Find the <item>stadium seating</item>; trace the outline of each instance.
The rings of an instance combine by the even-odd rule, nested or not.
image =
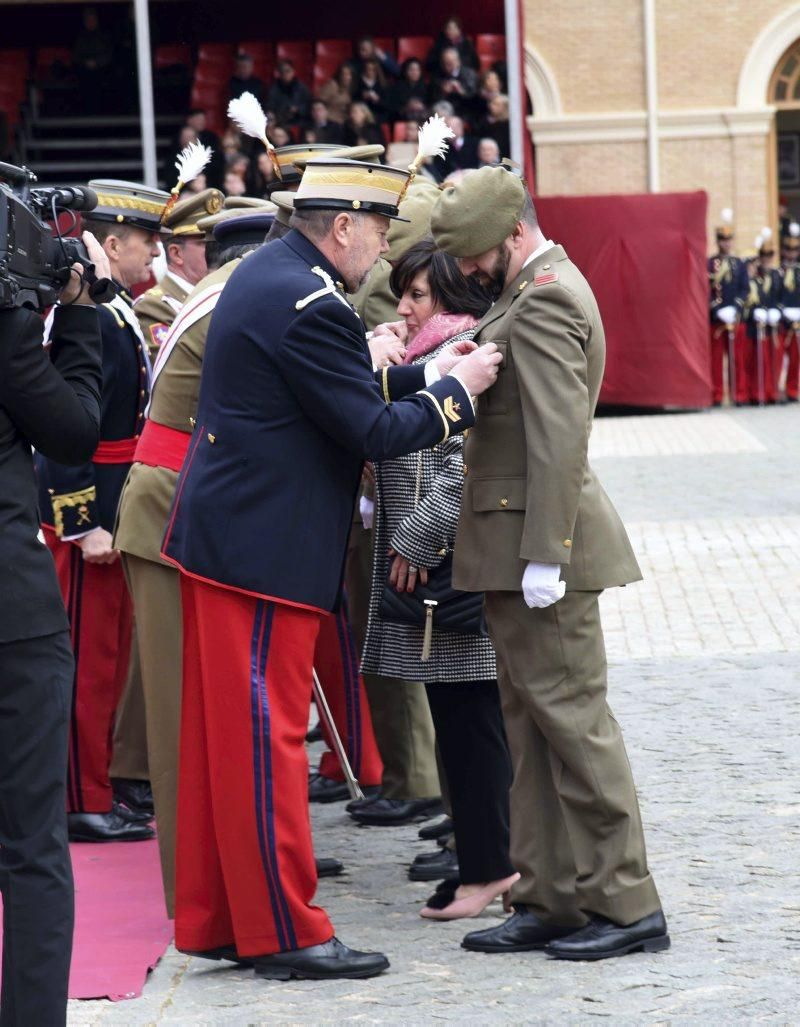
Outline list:
[[[154,58],[154,69],[159,70],[180,65],[190,67],[192,63],[191,49],[188,44],[166,44],[156,47]]]
[[[312,77],[314,64],[312,46],[311,41],[301,40],[299,41],[286,41],[278,42],[276,46],[276,63],[282,60],[289,60],[293,64],[297,77],[305,82],[310,83]]]
[[[480,61],[481,71],[487,71],[496,61],[506,61],[506,45],[505,36],[500,34],[478,34],[475,39],[477,53]]]
[[[430,50],[433,45],[433,38],[429,36],[405,36],[398,39],[397,59],[400,64],[404,63],[408,59],[414,57],[424,63]]]

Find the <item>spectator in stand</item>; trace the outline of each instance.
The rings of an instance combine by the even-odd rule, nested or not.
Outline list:
[[[276,148],[286,146],[292,144],[293,140],[290,132],[284,126],[273,123],[268,130],[268,136],[270,140]]]
[[[263,81],[253,74],[254,68],[253,56],[245,52],[239,52],[236,57],[235,72],[229,82],[229,99],[237,98],[245,92],[251,92],[261,104],[263,103],[265,94],[265,85]]]
[[[187,124],[182,127],[176,139],[170,148],[164,161],[162,169],[162,179],[165,181],[171,181],[174,177],[175,170],[174,163],[177,156],[183,149],[191,143],[198,141],[197,134],[194,129]]]
[[[388,113],[385,100],[387,88],[386,81],[379,63],[375,58],[364,62],[361,72],[357,78],[354,93],[354,99],[367,105],[376,121],[383,122],[386,118]]]
[[[354,65],[356,75],[361,74],[366,63],[372,60],[377,61],[384,75],[394,78],[400,76],[400,68],[396,61],[389,54],[377,47],[372,36],[366,35],[359,38],[356,43],[354,53]]]
[[[489,100],[487,117],[475,128],[480,136],[494,139],[497,143],[502,156],[510,156],[509,101],[506,95],[500,94]]]
[[[243,152],[245,141],[242,135],[236,127],[230,126],[226,130],[222,137],[222,147],[226,160],[232,155],[238,153]]]
[[[455,47],[449,47],[442,50],[439,68],[432,81],[430,97],[433,103],[443,99],[450,101],[453,105],[457,115],[464,117],[474,114],[478,89],[478,76],[474,70],[462,64],[459,52]]]
[[[350,63],[344,63],[339,67],[334,78],[325,84],[319,92],[319,98],[327,105],[330,119],[343,125],[347,117],[348,111],[353,99],[353,91],[355,87],[355,75],[353,67]]]
[[[225,160],[219,136],[207,128],[207,114],[202,108],[195,108],[189,112],[186,122],[186,126],[194,130],[198,142],[211,148],[212,152],[211,160],[205,169],[206,178],[209,187],[222,188],[225,166]],[[165,180],[169,182],[174,181],[174,169],[171,169]]]
[[[231,196],[236,197],[246,195],[246,185],[243,179],[237,173],[232,170],[228,170],[225,175],[224,184],[224,190],[227,196]]]
[[[497,72],[490,69],[480,79],[478,96],[481,103],[480,105],[481,109],[480,113],[481,119],[485,119],[488,112],[489,103],[497,96],[503,93],[502,82]]]
[[[400,80],[389,87],[386,94],[386,106],[392,118],[396,120],[402,120],[411,117],[417,118],[420,107],[424,110],[427,100],[428,88],[423,76],[423,70],[421,62],[417,58],[411,57],[403,63]],[[413,106],[413,114],[409,114],[409,105]]]
[[[344,127],[344,146],[356,146],[376,144],[383,144],[385,139],[381,129],[377,124],[368,106],[362,102],[353,102],[350,107],[348,117]]]
[[[305,134],[306,141],[324,144],[341,144],[343,137],[343,126],[330,118],[327,106],[323,100],[317,98],[312,101],[311,108],[311,119]],[[313,133],[313,139],[308,139],[308,131]]]
[[[227,171],[232,172],[239,176],[246,184],[250,173],[250,159],[244,154],[238,153],[227,159]]]
[[[448,119],[448,124],[454,134],[454,138],[449,141],[449,146],[445,159],[437,158],[434,164],[433,172],[440,171],[440,179],[457,170],[478,168],[478,143],[475,137],[465,132],[464,120],[456,116]]]
[[[257,158],[247,185],[247,195],[266,199],[275,180],[275,175],[272,163],[266,151],[262,149]]]
[[[296,125],[309,119],[311,96],[308,87],[297,78],[294,67],[291,61],[284,59],[278,63],[275,81],[269,91],[267,98],[267,106],[273,111],[280,122],[285,125]]]
[[[201,172],[181,190],[181,195],[192,193],[197,194],[203,192],[208,188],[207,183],[207,179],[205,173]]]
[[[100,26],[96,9],[87,6],[82,12],[82,27],[75,39],[72,52],[72,61],[84,107],[94,113],[102,111],[108,98],[108,89],[113,70],[114,48],[112,38]]]
[[[458,51],[461,62],[464,66],[477,71],[480,65],[478,56],[473,43],[464,35],[462,21],[456,16],[451,16],[447,20],[429,53],[426,62],[428,70],[435,73],[440,68],[442,52],[446,49],[454,48]]]
[[[479,140],[477,153],[478,157],[478,167],[499,165],[501,159],[501,151],[495,139],[486,137]]]

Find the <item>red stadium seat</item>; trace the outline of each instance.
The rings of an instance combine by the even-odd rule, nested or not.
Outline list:
[[[272,41],[266,40],[245,40],[238,44],[237,51],[249,54],[255,61],[263,61],[274,62],[274,47]]]
[[[35,57],[35,75],[37,79],[46,77],[55,63],[60,63],[66,66],[71,66],[71,50],[67,47],[44,47],[37,50]]]
[[[398,39],[397,59],[400,64],[413,57],[418,59],[424,63],[433,44],[433,38],[429,36],[405,36]]]
[[[396,52],[396,47],[394,38],[386,37],[374,37],[374,42],[377,48],[392,57],[394,57]]]
[[[156,70],[162,69],[179,65],[182,66],[190,66],[192,62],[191,55],[191,50],[188,44],[166,44],[157,47],[155,51],[154,66]]]
[[[230,70],[221,65],[213,64],[198,64],[195,70],[194,81],[201,84],[227,87],[230,76]]]
[[[26,78],[29,70],[29,52],[25,49],[4,49],[0,51],[0,66],[4,79],[12,76]]]
[[[476,49],[481,65],[481,70],[484,71],[491,67],[496,61],[506,61],[506,40],[504,35],[498,34],[477,34],[476,39]]]
[[[335,62],[336,67],[351,59],[353,55],[353,45],[349,39],[321,39],[316,41],[315,48],[315,62],[318,66],[324,62]]]
[[[20,105],[25,96],[25,84],[23,80],[21,90],[15,85],[10,88],[4,83],[0,85],[0,110],[6,114],[9,125],[14,126],[20,121]]]
[[[230,64],[233,59],[233,45],[228,43],[217,43],[207,42],[200,44],[198,51],[198,63],[207,63]]]
[[[402,121],[394,122],[393,131],[393,142],[397,143],[406,141],[406,122]]]

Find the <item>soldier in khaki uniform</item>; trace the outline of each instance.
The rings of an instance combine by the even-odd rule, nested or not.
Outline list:
[[[479,399],[477,423],[465,444],[465,485],[454,557],[453,584],[457,589],[486,592],[486,615],[498,662],[498,677],[515,774],[512,795],[512,863],[522,876],[512,892],[515,914],[498,927],[468,935],[462,944],[471,950],[495,952],[541,949],[556,958],[593,959],[668,948],[669,938],[657,891],[648,869],[637,798],[620,730],[606,703],[606,660],[598,603],[601,590],[639,580],[641,575],[622,522],[587,462],[588,439],[603,374],[606,343],[599,311],[588,283],[563,250],[542,235],[531,200],[521,180],[503,168],[481,168],[440,198],[431,223],[439,247],[459,259],[462,270],[496,287],[499,298],[478,326],[476,341],[496,343],[505,356],[495,385]]]
[[[208,272],[205,249],[206,234],[199,226],[201,220],[222,210],[224,196],[218,189],[207,189],[178,201],[165,218],[165,225],[173,231],[166,245],[167,272],[159,283],[141,295],[134,305],[135,312],[147,340],[152,358],[156,353],[191,291]]]
[[[203,351],[212,312],[221,290],[241,260],[231,259],[208,275],[191,294],[181,313],[183,327],[169,351],[162,352],[156,362],[153,393],[148,418],[120,500],[113,546],[120,550],[135,608],[147,729],[147,748],[156,815],[166,903],[170,917],[174,915],[175,845],[178,740],[179,736],[182,628],[179,574],[161,559],[160,550],[178,475],[191,436],[192,419],[197,407]],[[219,221],[252,220],[252,207],[219,212],[200,221],[201,231],[210,233]],[[266,212],[252,245],[259,245],[268,229],[274,205],[265,203]],[[224,246],[242,245],[246,237],[230,234]],[[223,258],[232,251],[226,248],[221,254]]]
[[[206,234],[199,226],[200,221],[221,210],[224,197],[218,189],[207,189],[179,200],[164,218],[164,225],[172,231],[166,243],[167,272],[160,283],[143,293],[133,305],[152,360],[192,289],[208,272],[206,257]],[[113,756],[110,773],[117,797],[133,809],[152,812],[152,801],[147,754],[145,716],[139,652],[135,625],[129,672],[124,693],[118,709],[113,744]]]

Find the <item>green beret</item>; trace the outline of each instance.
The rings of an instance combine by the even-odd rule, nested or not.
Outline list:
[[[394,264],[415,244],[431,233],[431,215],[440,195],[438,189],[414,189],[412,185],[401,205],[400,211],[403,217],[409,219],[407,223],[400,221],[393,221],[387,235],[389,250],[385,255],[385,259]]]
[[[475,257],[495,248],[511,235],[520,218],[526,200],[526,189],[521,179],[500,166],[483,168],[468,173],[460,183],[443,191],[432,214],[431,229],[435,242],[440,249],[454,257]]]

